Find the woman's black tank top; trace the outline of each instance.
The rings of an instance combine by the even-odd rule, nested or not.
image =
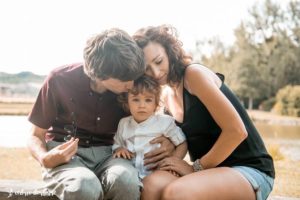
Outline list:
[[[263,141],[244,108],[238,99],[233,93],[225,84],[223,75],[216,73],[222,80],[222,84],[220,88],[221,92],[225,95],[235,108],[239,114],[245,126],[249,136],[240,144],[226,160],[219,164],[219,166],[247,166],[255,168],[267,174],[272,177],[275,177],[275,172],[272,157],[268,154]],[[205,106],[197,97],[192,95],[184,88],[183,94],[184,108],[184,116],[183,123],[177,123],[181,127],[187,138],[189,154],[192,161],[205,155],[212,147],[221,133],[221,130]]]

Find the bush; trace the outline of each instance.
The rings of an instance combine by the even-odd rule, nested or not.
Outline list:
[[[282,154],[280,150],[280,146],[277,144],[269,144],[271,145],[267,145],[268,152],[269,152],[272,157],[274,161],[282,160],[285,159],[284,155]]]
[[[291,116],[300,117],[300,85],[291,86],[289,85],[279,90],[276,96],[276,103],[274,107],[274,111],[282,115],[287,115]]]

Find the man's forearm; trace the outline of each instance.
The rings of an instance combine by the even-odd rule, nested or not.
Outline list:
[[[187,150],[187,143],[186,141],[182,143],[177,146],[173,155],[174,156],[182,159],[186,156]]]
[[[47,152],[45,141],[40,138],[36,136],[32,135],[29,139],[27,145],[30,152],[33,157],[42,165],[43,165],[42,159],[43,155],[43,154]]]

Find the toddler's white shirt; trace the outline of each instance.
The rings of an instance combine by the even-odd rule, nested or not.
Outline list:
[[[176,126],[174,118],[168,115],[160,114],[154,114],[144,121],[140,123],[138,123],[134,120],[132,116],[126,117],[121,119],[119,123],[117,132],[114,138],[113,152],[116,148],[122,147],[126,148],[133,153],[135,153],[135,157],[132,161],[139,172],[139,177],[142,178],[151,173],[144,165],[144,154],[154,149],[159,147],[159,144],[154,145],[149,143],[152,139],[163,135],[171,140],[175,146],[177,146],[186,140],[185,136],[181,129],[177,126]]]

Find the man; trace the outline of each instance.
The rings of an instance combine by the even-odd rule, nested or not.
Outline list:
[[[111,146],[119,120],[126,115],[117,102],[117,94],[128,91],[132,86],[134,80],[144,73],[145,65],[142,51],[125,31],[118,29],[109,29],[89,39],[84,50],[84,64],[75,64],[63,66],[52,71],[45,81],[40,91],[31,113],[29,115],[29,120],[32,124],[31,135],[28,142],[28,147],[33,156],[43,166],[43,178],[47,185],[48,189],[61,199],[85,199],[90,200],[95,199],[115,199],[132,200],[140,198],[140,184],[136,169],[126,159],[111,159]]]

